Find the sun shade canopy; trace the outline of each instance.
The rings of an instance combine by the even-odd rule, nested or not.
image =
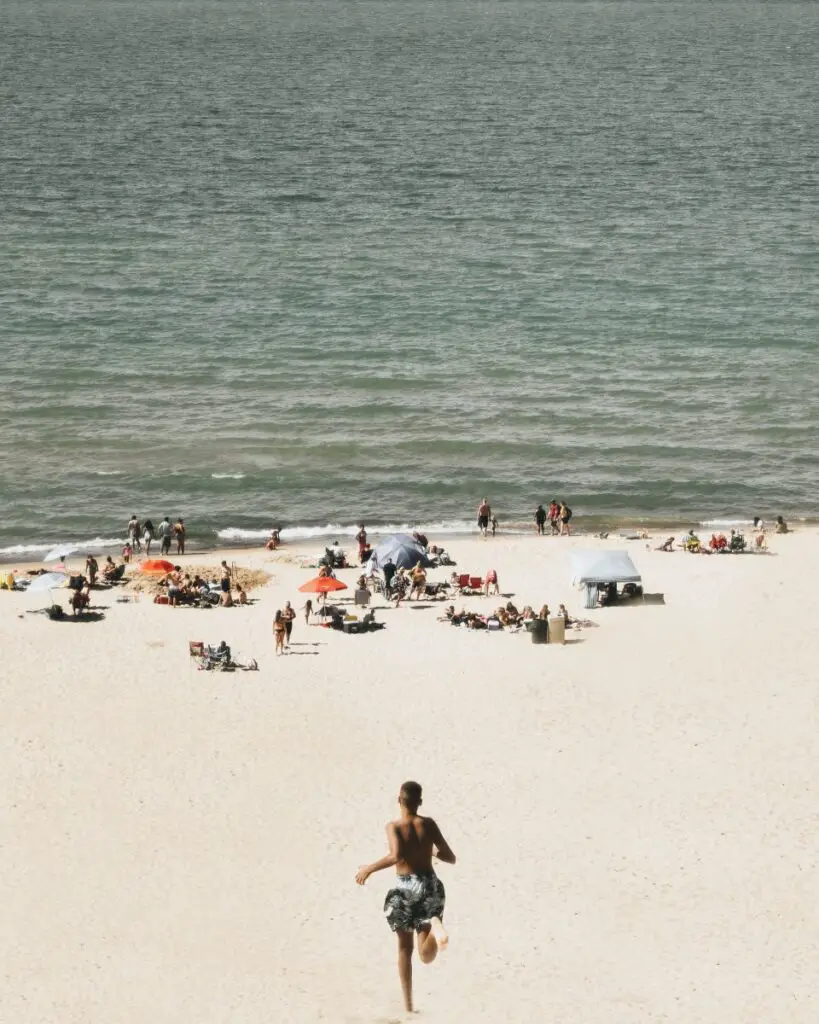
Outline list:
[[[641,577],[628,553],[623,550],[581,550],[570,552],[572,579],[572,585],[604,583],[641,583]]]

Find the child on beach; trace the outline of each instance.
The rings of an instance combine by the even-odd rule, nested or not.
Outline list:
[[[127,542],[124,546],[122,552],[122,556],[124,563],[128,564],[131,560],[133,553],[133,549],[130,542]]]
[[[398,818],[386,825],[389,854],[374,863],[360,868],[355,879],[358,885],[364,885],[371,874],[389,867],[396,866],[396,883],[387,893],[384,909],[388,924],[398,938],[398,969],[406,1012],[413,1012],[412,977],[413,933],[417,933],[418,954],[422,963],[429,965],[448,944],[448,936],[442,924],[445,902],[445,890],[432,865],[432,857],[454,865],[456,858],[433,819],[420,816],[418,810],[422,802],[422,788],[417,782],[407,781],[401,787],[398,799],[400,811]]]

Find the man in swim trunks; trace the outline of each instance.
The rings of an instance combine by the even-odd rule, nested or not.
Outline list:
[[[429,964],[435,959],[439,949],[445,949],[449,938],[442,924],[446,892],[432,865],[433,854],[442,862],[454,864],[456,859],[434,820],[420,816],[417,811],[422,802],[422,788],[417,782],[407,781],[402,786],[398,797],[400,816],[386,826],[390,854],[372,864],[360,867],[355,881],[363,886],[371,874],[394,865],[396,869],[396,884],[387,893],[384,910],[388,925],[398,936],[398,967],[405,1008],[409,1012],[413,1012],[412,979],[413,932],[418,934],[418,953],[422,963]]]
[[[491,513],[491,509],[487,498],[484,498],[478,507],[477,514],[477,523],[481,534],[486,537]]]

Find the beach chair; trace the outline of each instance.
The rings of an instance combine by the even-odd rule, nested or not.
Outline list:
[[[204,643],[200,641],[189,641],[189,656],[198,669],[205,669],[207,660],[206,656]]]
[[[482,578],[478,577],[469,577],[469,589],[472,591],[481,591],[483,587],[484,582]]]
[[[469,574],[462,574],[458,576],[458,589],[462,591],[469,589],[470,579]]]

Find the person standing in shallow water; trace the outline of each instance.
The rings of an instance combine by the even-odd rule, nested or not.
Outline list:
[[[147,519],[143,527],[143,542],[145,549],[146,558],[150,558],[150,550],[152,542],[154,538],[154,527],[151,520]]]
[[[542,504],[538,504],[534,517],[536,525],[536,531],[538,535],[543,535],[545,532],[546,512]]]
[[[484,498],[479,505],[477,511],[477,525],[482,535],[486,538],[491,514],[490,506],[487,498]]]
[[[445,890],[432,865],[433,856],[445,863],[456,864],[456,858],[433,819],[420,816],[418,810],[422,802],[422,788],[417,782],[407,781],[401,787],[398,800],[400,810],[398,818],[388,823],[386,829],[389,853],[380,860],[360,868],[355,879],[358,885],[364,885],[371,874],[392,866],[396,868],[396,884],[387,893],[384,910],[388,925],[398,938],[398,970],[406,1012],[413,1012],[412,977],[412,958],[416,933],[419,959],[426,965],[434,961],[439,951],[447,948],[449,938],[442,922],[445,904]]]
[[[180,516],[174,525],[173,529],[173,533],[177,546],[177,554],[185,555],[186,529],[183,518]]]

